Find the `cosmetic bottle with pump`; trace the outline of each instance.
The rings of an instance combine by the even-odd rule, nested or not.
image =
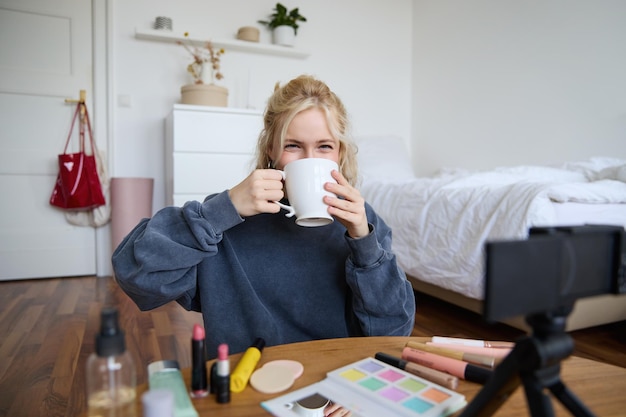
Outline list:
[[[101,320],[100,329],[95,339],[95,351],[88,359],[86,369],[88,412],[89,417],[103,416],[112,417],[135,417],[136,375],[135,367],[131,356],[125,347],[124,332],[119,328],[118,311],[114,308],[103,308],[101,312]]]

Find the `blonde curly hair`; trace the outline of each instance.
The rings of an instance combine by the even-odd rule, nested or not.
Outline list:
[[[322,110],[325,114],[329,129],[334,138],[339,141],[339,170],[352,186],[356,185],[358,174],[356,153],[357,149],[355,144],[349,135],[349,123],[346,110],[342,102],[330,88],[323,82],[309,75],[301,75],[281,87],[278,82],[275,87],[274,92],[269,99],[264,115],[264,127],[259,136],[256,153],[256,169],[274,168],[272,157],[274,150],[283,148],[287,128],[295,116],[302,111],[314,108]]]

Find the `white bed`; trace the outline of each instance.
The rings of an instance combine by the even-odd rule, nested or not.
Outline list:
[[[408,153],[403,141],[396,137],[363,137],[358,139],[360,168],[362,176],[360,188],[364,197],[393,229],[394,249],[400,265],[406,272],[416,289],[478,312],[482,310],[484,279],[483,265],[484,259],[483,244],[489,240],[526,238],[530,226],[601,224],[626,226],[626,161],[613,158],[600,157],[555,167],[529,166],[503,167],[487,171],[472,171],[457,169],[446,169],[431,177],[417,177],[413,174]],[[609,295],[579,300],[568,322],[568,330],[626,319],[626,297]],[[508,321],[519,327],[524,327],[522,319]]]

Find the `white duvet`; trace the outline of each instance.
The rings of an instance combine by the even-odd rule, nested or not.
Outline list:
[[[372,172],[364,176],[361,193],[393,230],[393,248],[397,256],[399,265],[409,274],[419,279],[473,298],[482,299],[484,279],[483,266],[483,246],[486,240],[525,238],[529,227],[555,225],[554,202],[607,203],[626,203],[626,161],[612,158],[594,158],[589,161],[570,163],[558,168],[531,166],[510,167],[478,172],[447,170],[433,177],[421,178],[405,176],[381,178]]]

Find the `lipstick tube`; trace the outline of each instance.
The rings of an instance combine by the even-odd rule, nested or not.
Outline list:
[[[378,351],[375,356],[376,359],[420,377],[450,389],[456,390],[458,386],[458,378],[455,376],[445,372],[440,371],[405,360]]]
[[[485,384],[491,376],[492,371],[477,365],[473,365],[464,361],[438,355],[433,353],[422,351],[409,347],[405,347],[402,352],[402,359],[422,365],[440,371],[446,372],[459,378],[478,383]]]
[[[205,331],[203,327],[195,323],[193,330],[191,345],[192,351],[191,393],[191,397],[196,398],[206,397],[209,394],[208,387],[206,363]]]
[[[220,344],[218,347],[218,357],[216,362],[215,385],[216,401],[219,403],[226,403],[230,402],[230,365],[228,355],[228,344]]]

